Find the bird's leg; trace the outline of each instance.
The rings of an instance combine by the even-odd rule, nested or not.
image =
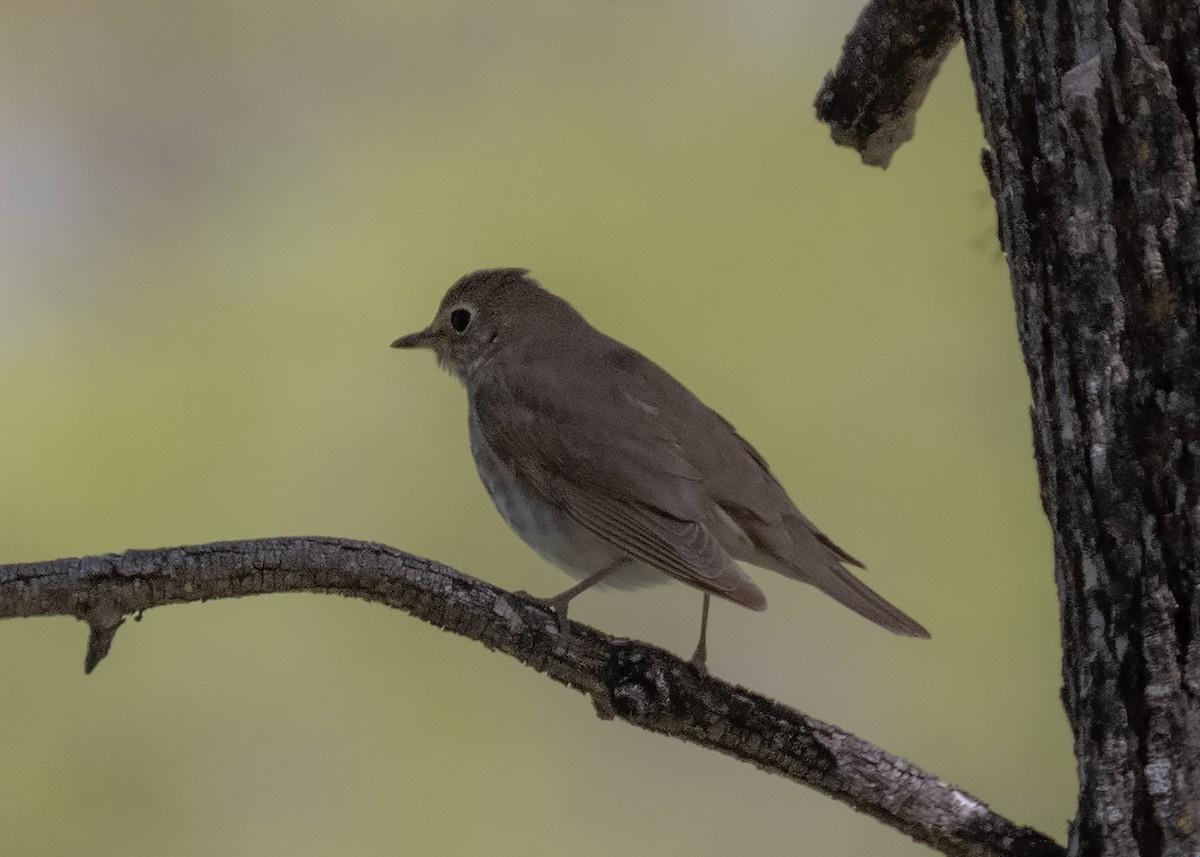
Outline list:
[[[707,673],[706,659],[707,655],[707,645],[706,641],[707,631],[707,626],[710,602],[710,594],[706,592],[703,595],[702,618],[700,635],[698,643],[690,662],[699,669]]]
[[[556,615],[561,627],[567,616],[569,602],[578,595],[603,580],[616,570],[624,561],[619,560],[589,575],[581,581],[558,595],[548,598],[540,598],[532,596],[536,600],[553,611]]]
[[[559,649],[563,651],[569,642],[570,636],[569,626],[566,622],[569,603],[574,597],[603,580],[623,564],[625,560],[619,560],[589,575],[581,581],[558,595],[548,598],[529,596],[539,603],[553,611],[557,620],[560,640]]]

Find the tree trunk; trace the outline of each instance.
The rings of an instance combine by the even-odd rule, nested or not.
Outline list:
[[[1010,266],[1020,337],[1032,385],[1034,436],[1045,510],[1053,528],[1064,650],[1064,702],[1073,732],[1080,780],[1079,813],[1072,827],[1069,853],[1083,855],[1200,855],[1200,486],[1200,335],[1200,225],[1197,221],[1196,145],[1200,70],[1200,8],[1193,2],[1079,2],[1048,5],[962,0],[961,20],[988,144],[984,162],[998,210],[1000,239]]]

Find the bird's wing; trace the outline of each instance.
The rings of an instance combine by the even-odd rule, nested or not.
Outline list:
[[[765,609],[765,596],[727,553],[703,522],[707,504],[700,486],[701,475],[653,411],[618,383],[589,388],[571,385],[570,375],[560,370],[552,375],[526,364],[517,382],[500,376],[475,385],[470,401],[479,428],[494,453],[510,467],[522,486],[633,559],[657,569],[688,584],[755,609]]]
[[[557,504],[574,520],[628,555],[691,585],[754,609],[765,609],[766,601],[762,592],[723,549],[709,530],[701,522],[676,519],[658,510],[631,501],[592,491],[566,479],[559,479],[553,490]]]
[[[660,404],[669,429],[679,438],[680,453],[704,473],[703,491],[708,501],[719,507],[748,540],[748,545],[733,541],[725,549],[735,557],[779,572],[790,578],[809,583],[870,620],[898,634],[921,637],[929,635],[922,626],[861,582],[841,564],[846,563],[861,567],[861,563],[826,536],[796,508],[759,453],[737,433],[734,427],[656,365],[642,361],[629,361],[643,382],[643,398]]]

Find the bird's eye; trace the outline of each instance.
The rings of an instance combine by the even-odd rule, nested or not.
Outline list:
[[[450,322],[452,327],[455,331],[460,333],[464,332],[471,322],[472,316],[471,312],[467,309],[463,308],[457,308],[450,313]]]

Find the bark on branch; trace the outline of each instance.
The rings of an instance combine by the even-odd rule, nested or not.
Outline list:
[[[953,0],[873,0],[864,9],[846,40],[837,68],[827,75],[815,102],[818,119],[829,124],[834,142],[857,149],[866,165],[886,168],[894,152],[913,135],[917,113],[942,63],[959,38],[958,16]]]
[[[438,563],[378,544],[322,537],[296,537],[220,543],[0,566],[0,618],[70,614],[88,623],[91,630],[85,667],[89,671],[104,657],[124,617],[159,605],[280,592],[324,592],[385,604],[500,651],[591,697],[598,715],[714,749],[823,792],[948,855],[1018,855],[1060,857],[1065,851],[1049,838],[997,815],[978,799],[903,760],[840,729],[704,673],[667,652],[643,643],[612,638],[582,624],[569,622],[569,642],[564,648],[554,615],[531,597],[503,590]]]

